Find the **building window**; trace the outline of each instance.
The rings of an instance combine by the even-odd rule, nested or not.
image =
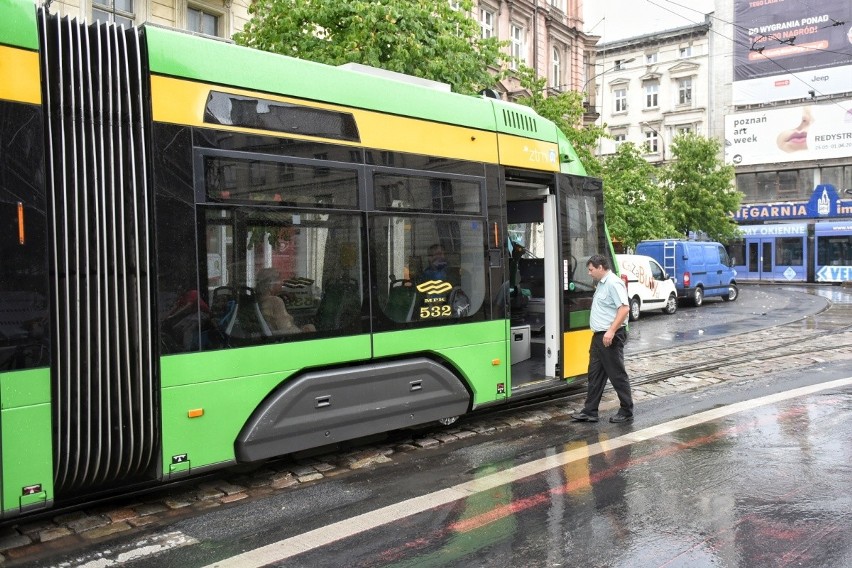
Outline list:
[[[626,142],[626,134],[622,133],[618,133],[620,134],[614,134],[613,136],[614,144],[616,151],[619,147],[619,146]]]
[[[659,140],[657,132],[653,130],[645,131],[645,141],[646,151],[649,153],[659,153]]]
[[[692,55],[692,46],[684,46],[686,47],[681,47],[679,50],[679,56],[680,58],[684,58],[691,57]]]
[[[658,96],[659,98],[659,83],[655,82],[650,82],[645,84],[645,91],[646,99],[645,108],[657,108],[659,105]]]
[[[676,136],[685,135],[689,134],[693,132],[693,127],[690,125],[681,125],[683,126],[678,126],[675,128]]]
[[[562,11],[563,12],[565,12],[565,0],[549,0],[549,4],[554,7]]]
[[[677,79],[678,97],[678,104],[683,105],[692,105],[692,100],[693,84],[691,78]]]
[[[657,52],[653,52],[655,53],[650,53],[646,54],[646,64],[649,65],[656,64],[658,60],[658,56]]]
[[[562,72],[561,71],[561,61],[559,51],[555,46],[552,50],[552,71],[551,86],[556,89],[558,89],[562,86],[561,83]]]
[[[187,7],[187,30],[192,32],[204,34],[212,36],[220,36],[219,25],[219,16],[206,12],[199,8],[191,7]]]
[[[495,29],[494,25],[495,19],[495,13],[481,7],[480,12],[480,22],[482,38],[486,39],[495,36]]]
[[[614,69],[612,70],[621,70],[625,69],[626,61],[627,60],[619,59],[614,61]]]
[[[96,21],[119,24],[128,27],[132,26],[135,18],[133,0],[95,0],[92,4],[92,19]]]
[[[627,112],[627,89],[622,88],[620,89],[616,89],[613,91],[614,99],[615,103],[614,112]]]
[[[459,11],[460,7],[460,1],[458,0],[449,0],[449,4],[452,10],[457,11]]]
[[[512,60],[511,65],[512,69],[517,69],[519,64],[523,64],[526,63],[525,50],[525,33],[523,28],[512,23],[510,33],[510,43]]]

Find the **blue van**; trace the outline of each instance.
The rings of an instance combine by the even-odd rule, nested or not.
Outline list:
[[[727,301],[735,301],[738,296],[738,288],[736,282],[736,271],[731,266],[731,262],[724,246],[717,242],[677,240],[650,240],[637,243],[635,254],[650,256],[655,259],[669,275],[674,276],[679,299],[690,299],[695,306],[701,306],[705,297],[718,296]]]

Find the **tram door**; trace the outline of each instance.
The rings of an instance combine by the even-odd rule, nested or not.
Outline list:
[[[556,199],[547,186],[517,182],[507,184],[508,197],[508,242],[510,262],[511,365],[512,387],[516,388],[548,379],[556,379],[559,347],[559,305],[557,244],[556,233]]]
[[[774,238],[768,238],[766,239],[751,239],[747,241],[747,252],[748,256],[747,273],[746,278],[753,279],[771,278],[773,270]]]

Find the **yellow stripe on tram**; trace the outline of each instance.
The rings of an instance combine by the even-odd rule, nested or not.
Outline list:
[[[309,105],[314,108],[351,113],[355,118],[361,139],[360,143],[328,139],[330,143],[451,158],[490,163],[497,163],[497,138],[494,132],[444,124],[317,102]],[[153,117],[155,121],[229,130],[258,133],[269,133],[269,131],[203,123],[204,107],[210,90],[304,106],[308,106],[302,100],[216,85],[193,82],[153,74],[151,78]],[[318,138],[285,133],[288,138],[314,140]]]
[[[38,54],[34,52],[0,45],[0,100],[5,100],[35,104],[41,104],[40,72]]]

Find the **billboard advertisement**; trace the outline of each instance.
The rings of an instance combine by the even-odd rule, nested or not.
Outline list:
[[[839,102],[796,106],[725,115],[725,162],[736,166],[757,164],[782,163],[806,160],[838,158],[852,156],[852,100],[843,100]]]
[[[822,0],[818,2],[803,2],[796,0],[734,0],[734,22],[735,26],[733,100],[734,105],[761,103],[820,96],[852,91],[852,0]]]

